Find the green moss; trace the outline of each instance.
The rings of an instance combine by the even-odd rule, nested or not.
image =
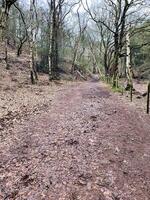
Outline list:
[[[123,88],[119,86],[117,87],[113,87],[111,88],[113,92],[117,92],[123,94]]]

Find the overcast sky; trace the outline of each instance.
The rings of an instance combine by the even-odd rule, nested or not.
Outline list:
[[[37,0],[38,4],[41,6],[46,7],[47,5],[47,0]],[[29,5],[30,1],[31,0],[18,0],[21,2],[25,5]],[[91,0],[87,0],[89,7],[91,4]],[[81,5],[80,11],[84,11],[84,9]],[[73,0],[75,1],[72,0],[71,2],[78,2],[78,0]],[[84,4],[86,4],[86,0],[82,0]],[[77,6],[73,9],[77,9],[75,8],[79,6]],[[93,0],[93,1],[94,1],[95,0]],[[69,2],[69,1],[68,0],[68,2]]]

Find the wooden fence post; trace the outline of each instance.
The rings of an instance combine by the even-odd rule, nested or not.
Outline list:
[[[107,85],[109,83],[108,80],[108,75],[106,75],[106,77]]]
[[[130,99],[132,103],[133,97],[133,85],[131,85],[130,88]]]
[[[122,87],[121,92],[123,96],[124,94],[124,87],[122,85],[121,89]]]
[[[116,81],[116,89],[119,88],[119,76],[117,74]]]
[[[150,97],[150,83],[149,81],[147,92],[147,114],[149,114],[150,106],[150,99],[149,101]]]
[[[112,87],[114,87],[114,74],[112,77]]]
[[[35,84],[34,75],[33,76],[33,71],[31,69],[30,73],[31,83],[34,84]]]

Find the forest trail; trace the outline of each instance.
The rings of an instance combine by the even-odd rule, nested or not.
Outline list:
[[[56,93],[52,101],[51,105],[46,107],[42,112],[36,115],[32,115],[20,124],[16,124],[11,131],[2,140],[0,144],[0,199],[31,200],[150,200],[150,118],[136,110],[134,106],[119,97],[119,95],[113,94],[103,83],[95,82],[84,82],[76,84],[63,89]]]

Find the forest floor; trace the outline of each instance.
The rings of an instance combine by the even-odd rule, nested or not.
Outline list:
[[[0,199],[5,200],[109,200],[150,200],[150,117],[145,112],[138,109],[135,103],[131,103],[118,93],[114,94],[104,83],[98,82],[81,82],[54,86],[33,86],[27,85],[14,91],[10,90],[4,90],[1,94],[0,139]]]

